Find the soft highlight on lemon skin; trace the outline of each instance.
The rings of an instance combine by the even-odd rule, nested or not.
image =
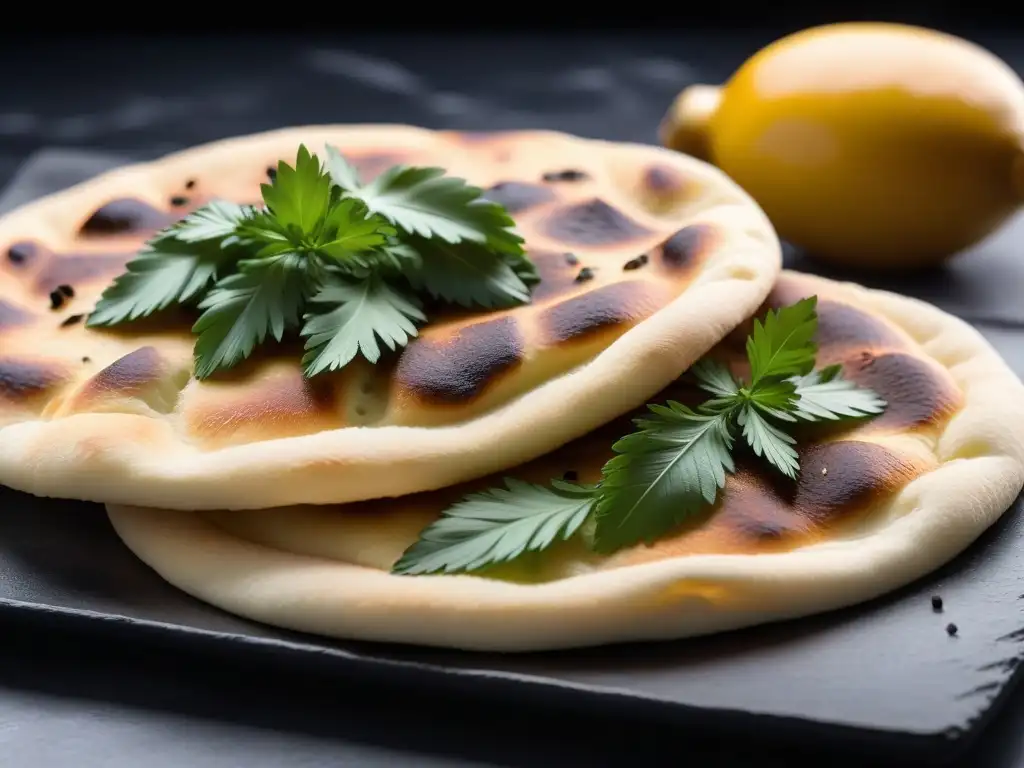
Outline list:
[[[881,23],[845,23],[812,28],[778,40],[750,57],[723,86],[695,85],[682,91],[662,122],[661,139],[666,146],[713,162],[746,189],[766,211],[780,235],[823,261],[842,266],[892,270],[911,269],[940,263],[990,234],[1021,206],[1024,190],[1024,83],[1003,61],[977,45],[946,34],[910,26]]]

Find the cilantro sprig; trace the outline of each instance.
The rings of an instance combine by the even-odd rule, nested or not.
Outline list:
[[[706,357],[689,369],[699,388],[709,397],[693,408],[675,401],[648,405],[649,414],[634,421],[638,429],[612,445],[614,456],[603,466],[600,482],[588,486],[553,479],[549,488],[507,478],[505,488],[471,494],[444,512],[395,563],[393,573],[408,575],[473,572],[511,560],[587,530],[587,544],[601,555],[643,542],[650,543],[716,503],[728,475],[735,471],[734,453],[742,447],[792,481],[800,471],[797,441],[790,431],[796,424],[866,418],[883,412],[887,404],[872,391],[843,378],[839,364],[816,370],[817,297],[813,296],[756,319],[745,349],[750,369],[749,379],[739,378],[719,361]]]
[[[147,317],[176,305],[192,307],[200,313],[193,327],[195,376],[202,380],[240,363],[269,338],[279,341],[294,331],[305,340],[304,369],[307,377],[341,369],[358,356],[375,364],[386,349],[395,351],[418,335],[418,325],[427,321],[422,297],[470,308],[494,309],[530,302],[530,287],[539,280],[534,264],[527,258],[513,220],[503,207],[484,198],[482,190],[437,168],[395,166],[367,184],[336,148],[326,146],[326,163],[300,145],[294,167],[281,160],[271,183],[261,185],[262,206],[245,206],[222,200],[214,200],[152,237],[102,295],[86,324],[92,327],[113,326]]]

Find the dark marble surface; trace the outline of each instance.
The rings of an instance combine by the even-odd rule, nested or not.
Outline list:
[[[470,39],[284,39],[160,41],[36,43],[0,51],[0,72],[33,74],[7,78],[0,87],[0,178],[7,179],[34,150],[55,146],[123,152],[144,158],[211,139],[296,123],[397,121],[452,128],[549,127],[597,137],[652,142],[663,111],[676,92],[691,81],[718,82],[773,33],[738,36],[706,35],[515,38],[509,35]],[[285,669],[258,668],[225,658],[214,665],[173,645],[113,650],[89,636],[72,636],[7,616],[0,621],[0,764],[19,767],[50,765],[254,766],[352,764],[474,765],[648,765],[692,760],[703,766],[787,765],[798,756],[796,746],[766,748],[762,733],[748,745],[695,736],[655,722],[608,723],[580,714],[538,717],[497,702],[486,707],[431,706],[431,690],[391,697],[372,681],[296,679]],[[1024,316],[1024,303],[1012,273],[997,280],[1020,238],[1012,228],[919,288],[950,309],[992,321],[985,330],[1009,357],[1020,356],[1012,326]],[[1024,753],[1024,696],[1016,696],[958,765],[1007,768],[1021,764]],[[1017,65],[1024,63],[1024,46],[1007,37],[977,38]],[[70,593],[75,593],[74,566],[68,566]],[[839,766],[837,754],[818,758]]]

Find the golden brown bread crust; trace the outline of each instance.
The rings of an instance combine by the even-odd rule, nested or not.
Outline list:
[[[541,483],[571,471],[570,479],[595,482],[615,440],[633,428],[626,416],[521,467],[452,488],[390,500],[258,511],[189,513],[107,505],[115,529],[133,551],[171,583],[228,611],[283,627],[341,637],[508,651],[537,650],[702,634],[842,607],[902,586],[947,562],[1001,516],[1024,485],[1024,386],[976,330],[933,307],[908,298],[794,273],[784,273],[765,305],[776,306],[818,294],[820,360],[842,364],[845,376],[875,389],[889,404],[883,416],[860,422],[806,426],[800,443],[801,475],[795,483],[747,457],[728,478],[718,505],[650,546],[638,545],[600,558],[573,541],[482,575],[408,577],[389,574],[390,566],[442,510],[468,492],[496,484],[505,474]],[[711,352],[743,374],[741,327]],[[691,401],[699,394],[678,381],[651,399]]]
[[[152,418],[154,424],[125,426],[122,438],[107,434],[84,436],[80,442],[102,456],[134,439],[164,444],[139,448],[174,454],[185,448],[194,454],[362,427],[452,427],[496,411],[593,360],[636,327],[678,305],[702,300],[703,285],[712,283],[734,298],[730,307],[717,300],[698,330],[668,329],[680,339],[657,339],[656,345],[676,344],[676,364],[686,366],[762,299],[779,268],[778,244],[762,213],[714,169],[656,148],[593,142],[548,132],[471,135],[392,126],[294,129],[232,140],[116,172],[0,219],[0,426],[101,414],[127,414]],[[373,366],[357,360],[343,371],[306,382],[299,371],[300,341],[265,346],[236,368],[201,382],[191,378],[192,316],[180,310],[111,329],[87,329],[81,319],[135,251],[153,232],[216,197],[258,203],[259,187],[278,158],[292,161],[300,140],[319,152],[326,141],[336,144],[369,178],[395,163],[438,165],[484,188],[488,196],[509,206],[542,277],[530,305],[494,312],[447,310],[437,315],[403,351]],[[64,493],[3,465],[37,458],[3,458],[4,435],[0,431],[0,480],[37,493]],[[74,294],[52,309],[50,293],[68,285]],[[292,501],[339,499],[323,487],[312,497]],[[355,493],[372,497],[388,491],[375,486]],[[180,503],[206,505],[200,498]]]

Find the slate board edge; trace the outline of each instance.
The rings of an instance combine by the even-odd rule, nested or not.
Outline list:
[[[621,727],[624,719],[662,723],[692,731],[785,744],[817,745],[863,755],[891,759],[913,758],[937,765],[957,759],[972,745],[999,707],[993,701],[969,728],[942,733],[915,733],[881,730],[742,710],[699,708],[634,692],[503,671],[444,667],[433,664],[376,657],[282,639],[267,639],[113,614],[0,598],[0,614],[32,628],[60,633],[65,639],[71,637],[132,644],[156,651],[165,646],[198,657],[231,657],[233,662],[259,666],[269,662],[287,666],[315,664],[318,673],[412,689],[429,684],[432,696],[440,694],[485,700],[499,698],[505,705],[519,703],[531,707],[531,711],[567,709],[613,719]],[[1012,694],[1023,674],[1019,668],[1000,692],[999,699]],[[330,658],[330,665],[316,664],[316,659]]]

